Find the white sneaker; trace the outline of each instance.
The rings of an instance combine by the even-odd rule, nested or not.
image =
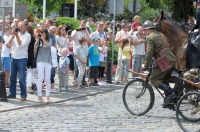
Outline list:
[[[104,85],[103,82],[98,82],[99,87],[100,86]]]
[[[107,85],[107,82],[103,81],[101,82],[105,85]]]
[[[52,93],[56,92],[55,88],[53,89],[51,89],[51,93]]]

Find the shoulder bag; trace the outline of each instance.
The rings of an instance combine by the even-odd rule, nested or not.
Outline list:
[[[165,55],[163,56],[162,56],[156,60],[157,63],[162,73],[163,72],[170,70],[172,67],[171,63],[170,63]],[[160,52],[166,50],[167,49],[166,46],[163,34],[161,34],[162,36],[163,42],[163,44],[164,42],[163,47],[157,54],[160,54]]]

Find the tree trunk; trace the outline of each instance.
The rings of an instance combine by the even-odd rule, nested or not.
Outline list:
[[[180,22],[182,21],[187,22],[188,20],[188,15],[191,14],[192,3],[191,0],[175,0],[174,5],[175,5],[174,8],[172,16],[173,19]]]

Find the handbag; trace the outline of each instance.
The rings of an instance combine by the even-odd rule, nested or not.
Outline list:
[[[157,63],[162,73],[163,72],[170,70],[172,67],[171,63],[169,61],[166,56],[162,56],[156,60]],[[164,43],[163,47],[157,54],[161,53],[160,52],[165,50],[169,48],[165,48],[165,43],[164,38],[162,33],[162,38]]]
[[[99,66],[102,67],[107,67],[107,62],[100,61],[100,62]]]

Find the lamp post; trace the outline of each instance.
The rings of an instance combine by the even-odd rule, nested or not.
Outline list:
[[[75,0],[74,7],[75,5],[74,10],[74,18],[77,19],[77,8],[78,0]]]
[[[47,18],[46,17],[46,0],[43,0],[43,19]]]
[[[15,6],[16,0],[13,0],[13,6],[12,11],[12,15],[15,19],[15,12],[16,14],[15,10]]]

